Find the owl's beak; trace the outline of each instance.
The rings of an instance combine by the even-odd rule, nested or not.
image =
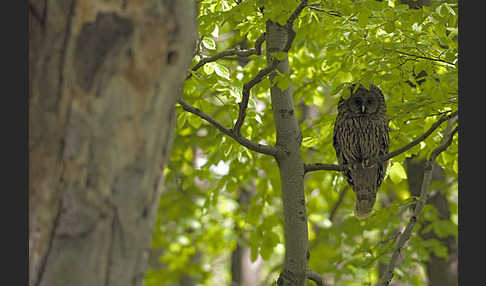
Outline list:
[[[362,113],[365,113],[365,105],[362,105],[361,107]]]

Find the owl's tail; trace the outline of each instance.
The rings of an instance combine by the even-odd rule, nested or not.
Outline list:
[[[355,191],[356,196],[355,209],[355,214],[357,218],[363,219],[369,216],[371,213],[376,200],[376,190],[364,189],[366,190],[361,190]]]

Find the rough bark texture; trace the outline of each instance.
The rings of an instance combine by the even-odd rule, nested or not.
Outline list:
[[[162,168],[168,157],[175,119],[174,104],[180,94],[180,89],[197,39],[194,1],[158,0],[135,1],[31,0],[29,6],[29,151],[30,157],[29,180],[29,278],[31,286],[44,285],[141,285],[150,247],[152,224],[158,205]]]
[[[300,286],[305,286],[308,257],[308,240],[307,217],[304,189],[304,167],[300,150],[302,138],[296,116],[292,94],[289,87],[283,91],[274,85],[271,89],[272,108],[276,129],[276,147],[283,151],[276,156],[279,168],[282,187],[282,195],[284,219],[285,253],[284,267],[277,283],[281,286],[285,285]],[[268,62],[272,60],[270,53],[283,51],[289,35],[289,31],[275,22],[267,21],[266,36]],[[280,62],[277,68],[281,73],[289,73],[288,56]],[[270,76],[271,80],[277,73],[273,72]]]
[[[431,253],[430,258],[425,264],[428,283],[429,286],[458,286],[457,266],[458,260],[457,245],[454,237],[439,238],[434,232],[422,233],[419,230],[420,236],[424,239],[431,239],[433,238],[438,240],[447,247],[449,256],[448,259],[438,257]],[[411,195],[419,197],[424,175],[425,160],[416,160],[408,158],[406,161],[407,180]],[[437,210],[440,219],[450,219],[450,212],[446,196],[438,191],[432,191],[427,203],[433,205]],[[445,174],[438,164],[434,162],[434,167],[432,175],[432,180],[445,181]],[[424,221],[422,228],[428,227],[428,222]]]

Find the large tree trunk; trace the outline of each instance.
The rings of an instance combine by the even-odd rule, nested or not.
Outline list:
[[[117,1],[31,0],[29,4],[29,146],[30,159],[29,182],[29,276],[31,286],[46,285],[141,285],[150,247],[153,220],[158,206],[162,169],[169,155],[175,118],[174,104],[179,96],[185,73],[190,63],[195,42],[197,38],[194,1],[158,0],[134,1]]]

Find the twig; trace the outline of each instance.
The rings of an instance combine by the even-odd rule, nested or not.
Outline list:
[[[432,114],[424,115],[426,116],[418,117],[410,118],[406,120],[404,120],[404,124],[405,123],[409,121],[412,121],[420,119],[424,119],[428,117],[443,115],[448,113],[451,111],[446,111],[444,112],[440,112]]]
[[[257,143],[250,140],[241,135],[234,132],[230,129],[226,128],[221,124],[209,115],[198,109],[190,105],[182,99],[179,99],[178,102],[184,110],[194,114],[200,117],[208,122],[217,128],[222,133],[229,136],[242,145],[251,150],[263,154],[275,156],[279,151],[274,147]]]
[[[339,17],[343,17],[344,16],[340,13],[339,12],[330,10],[330,11],[322,9],[323,8],[312,6],[307,6],[311,9],[317,11],[322,12],[331,16]]]
[[[458,129],[457,125],[443,140],[442,144],[433,150],[429,158],[425,163],[425,168],[423,182],[422,182],[420,199],[416,204],[412,215],[405,229],[401,235],[394,250],[390,261],[383,275],[378,284],[378,286],[388,286],[393,278],[395,268],[397,264],[400,253],[406,243],[410,238],[413,228],[416,222],[419,217],[428,197],[429,187],[432,177],[432,164],[440,153],[447,149],[451,144],[454,136]]]
[[[329,219],[333,224],[334,222],[335,216],[337,213],[337,211],[342,203],[347,192],[349,188],[349,187],[347,184],[343,189],[339,195],[337,202],[334,204],[330,212]]]
[[[265,32],[256,40],[254,48],[243,50],[236,48],[223,51],[216,54],[212,56],[206,57],[200,60],[190,71],[195,71],[197,70],[209,62],[213,62],[226,57],[236,56],[243,57],[248,57],[251,55],[261,55],[262,51],[262,45],[265,39]],[[186,80],[192,77],[192,73],[190,73],[186,76]]]
[[[308,270],[306,275],[308,279],[313,281],[318,286],[325,286],[324,282],[321,275],[316,272],[312,271],[313,270]]]
[[[423,141],[433,133],[443,122],[448,120],[458,115],[458,111],[443,116],[436,122],[422,135],[403,147],[396,150],[382,157],[376,158],[369,160],[371,162],[378,162],[380,163],[388,160],[407,151],[408,150]],[[330,164],[316,163],[314,164],[304,164],[305,173],[313,171],[322,170],[337,171],[341,171],[345,169],[348,165],[338,165]]]
[[[311,6],[307,6],[311,9],[317,11],[322,12],[328,15],[338,17],[344,17],[344,15],[337,11],[330,10],[326,10],[319,7]],[[359,20],[355,18],[350,18],[349,21],[356,22]]]
[[[419,55],[413,54],[408,53],[396,50],[386,49],[383,50],[391,52],[396,52],[396,53],[408,56],[413,57],[416,59],[422,59],[439,62],[447,64],[455,67],[456,66],[454,63],[443,60],[439,58],[433,58]]]

